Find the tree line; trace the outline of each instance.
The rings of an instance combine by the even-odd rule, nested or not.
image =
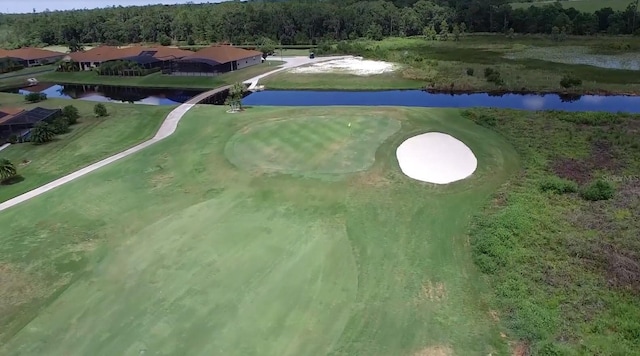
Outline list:
[[[214,4],[191,4],[164,6],[115,7],[91,10],[59,11],[28,14],[0,14],[0,41],[7,47],[42,45],[66,45],[70,43],[132,43],[147,42],[166,43],[177,41],[190,44],[220,42],[243,44],[255,43],[261,38],[269,38],[283,44],[310,44],[322,41],[334,41],[366,37],[376,39],[388,36],[403,36],[422,35],[430,27],[439,32],[443,23],[464,25],[467,32],[483,32],[552,33],[554,28],[563,29],[567,34],[586,35],[599,33],[618,34],[640,34],[640,22],[636,0],[625,11],[615,11],[610,8],[604,8],[594,13],[581,12],[572,8],[565,9],[558,3],[537,7],[512,9],[507,0],[316,0],[292,0],[288,1],[273,1],[229,2]]]

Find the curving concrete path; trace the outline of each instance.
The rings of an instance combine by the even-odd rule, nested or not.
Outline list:
[[[227,89],[231,86],[223,86],[201,94],[182,104],[168,114],[154,137],[142,143],[83,168],[23,194],[4,202],[0,203],[0,211],[8,209],[23,202],[38,196],[67,183],[139,151],[158,142],[163,139],[172,135],[176,130],[179,122],[182,118],[192,107],[216,93]],[[333,57],[322,57],[314,59],[310,59],[306,57],[283,57],[285,64],[275,70],[259,75],[243,82],[248,84],[255,83],[254,87],[260,79],[283,70],[300,66],[315,62],[346,58],[350,56],[335,56]],[[268,60],[280,60],[280,58],[273,57]]]

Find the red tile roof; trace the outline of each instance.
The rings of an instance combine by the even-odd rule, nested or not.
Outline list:
[[[193,52],[172,47],[156,47],[136,46],[126,47],[100,46],[83,52],[75,52],[68,55],[68,58],[76,62],[102,62],[121,59],[138,56],[143,52],[148,51],[156,52],[153,57],[160,59],[180,58],[194,54]]]
[[[24,111],[26,109],[21,108],[3,107],[1,109],[0,107],[0,112],[2,112],[9,115],[15,115]]]
[[[262,56],[262,53],[257,51],[244,49],[227,45],[214,45],[200,50],[190,56],[183,58],[186,59],[196,59],[200,58],[209,59],[221,63],[226,63],[255,56]]]
[[[0,50],[0,57],[9,57],[16,58],[24,60],[32,60],[49,58],[54,57],[60,57],[64,56],[64,53],[57,52],[38,48],[19,48],[21,49],[9,50]]]
[[[0,109],[0,112],[7,114],[4,116],[0,117],[0,124],[4,123],[8,121],[17,115],[25,111],[24,109],[18,108],[14,108],[4,107]]]

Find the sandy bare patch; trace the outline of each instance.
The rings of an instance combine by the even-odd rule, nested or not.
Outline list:
[[[446,290],[444,284],[441,282],[432,283],[431,281],[427,281],[422,287],[422,292],[425,298],[431,301],[439,301],[445,298],[446,294]]]
[[[292,73],[312,74],[333,73],[351,74],[353,75],[366,76],[386,73],[395,71],[398,67],[396,64],[382,61],[366,60],[360,57],[342,59],[320,62],[309,65],[291,69]]]
[[[500,321],[499,315],[497,311],[495,310],[491,310],[490,309],[489,314],[492,320],[496,322]]]
[[[384,175],[384,172],[380,172],[380,170],[373,171],[369,170],[355,176],[353,180],[355,186],[369,186],[381,188],[391,185],[391,180]]]
[[[530,349],[528,344],[524,342],[519,342],[512,346],[512,355],[515,356],[529,356],[530,354]]]
[[[477,169],[477,159],[471,150],[462,142],[447,134],[435,132],[431,132],[409,138],[400,145],[396,151],[398,162],[403,173],[411,178],[421,181],[438,184],[446,184],[467,178]]]
[[[150,183],[152,186],[152,190],[163,188],[168,186],[173,183],[174,177],[175,176],[171,173],[159,173],[150,178]]]
[[[451,356],[453,355],[453,351],[450,347],[446,346],[433,346],[421,350],[415,353],[414,356]]]

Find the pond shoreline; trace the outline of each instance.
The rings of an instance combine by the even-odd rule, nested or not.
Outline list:
[[[453,95],[476,94],[487,94],[491,96],[498,96],[511,94],[524,95],[548,95],[571,96],[593,95],[602,96],[629,96],[631,97],[640,96],[640,92],[633,91],[629,92],[612,91],[599,89],[593,90],[568,90],[562,91],[552,90],[506,89],[460,89],[438,88],[420,86],[397,88],[366,88],[360,89],[350,88],[346,89],[340,88],[285,88],[281,87],[275,88],[270,88],[266,85],[265,89],[272,91],[314,91],[329,92],[333,91],[350,92],[375,92],[393,90],[400,90],[404,91],[419,90],[433,94],[449,94]],[[125,88],[149,90],[170,90],[203,91],[207,88],[197,86],[193,87],[187,86],[163,86],[159,85],[153,86],[100,84],[56,81],[55,84],[63,86],[97,86],[111,88]],[[5,87],[0,87],[0,91],[6,92],[21,89],[28,90],[29,86],[19,85],[13,85]]]
[[[384,106],[417,107],[464,108],[486,107],[535,111],[545,110],[583,111],[640,113],[640,96],[625,96],[621,95],[613,96],[586,95],[534,94],[521,94],[509,92],[491,93],[484,92],[472,93],[435,93],[424,90],[346,91],[335,91],[319,90],[315,91],[295,90],[286,91],[280,90],[265,90],[248,95],[243,101],[244,105],[251,106]]]
[[[636,107],[640,108],[640,96],[631,94],[617,94],[609,93],[587,94],[568,91],[558,92],[492,90],[488,91],[476,90],[440,90],[431,88],[415,89],[365,90],[299,90],[268,89],[254,93],[246,92],[247,101],[252,103],[258,98],[261,105],[292,106],[316,104],[329,106],[336,105],[350,105],[373,106],[383,105],[400,106],[469,107],[492,105],[497,107],[516,108],[535,110],[539,108],[581,110],[588,111],[593,110],[638,112]],[[26,87],[5,92],[25,95],[34,90],[41,92],[52,98],[106,102],[124,102],[154,105],[174,105],[185,102],[202,93],[202,90],[179,89],[158,89],[109,85],[65,85],[46,83],[41,83],[34,87]],[[222,105],[225,101],[227,94],[223,92],[206,100],[203,104]]]
[[[491,96],[499,96],[511,94],[524,95],[547,95],[570,96],[581,96],[585,95],[600,96],[627,96],[631,97],[640,96],[640,92],[622,92],[602,90],[587,90],[575,91],[569,90],[565,91],[541,90],[533,90],[523,89],[519,90],[497,89],[493,90],[479,89],[455,89],[423,88],[422,91],[433,94],[449,94],[453,95],[476,94],[487,94]]]
[[[488,90],[486,89],[461,89],[427,88],[423,87],[419,88],[414,87],[398,88],[383,88],[379,89],[373,88],[354,89],[332,88],[284,88],[280,87],[276,88],[270,88],[266,85],[265,89],[271,91],[295,91],[318,92],[377,92],[397,90],[402,91],[407,91],[420,90],[432,94],[449,94],[453,95],[476,94],[487,94],[491,96],[499,96],[511,94],[524,95],[548,95],[571,96],[593,95],[596,96],[627,96],[631,97],[640,96],[640,92],[621,92],[602,90],[566,91],[542,90],[533,90],[523,89],[519,90],[497,89]]]

